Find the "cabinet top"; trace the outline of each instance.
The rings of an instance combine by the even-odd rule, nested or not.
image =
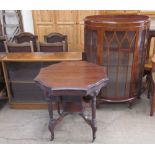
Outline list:
[[[62,52],[50,53],[40,52],[28,53],[24,52],[26,53],[7,53],[6,56],[3,57],[2,61],[6,61],[23,62],[32,62],[47,61],[47,62],[50,61],[60,61],[77,60],[82,60],[82,53],[80,52]]]
[[[97,15],[87,16],[85,19],[85,21],[98,22],[108,22],[106,23],[110,22],[114,22],[118,23],[116,22],[120,22],[127,23],[125,22],[130,23],[140,23],[146,21],[150,20],[149,19],[149,16],[143,15],[138,15],[134,14],[136,15]]]
[[[136,15],[98,15],[88,16],[84,19],[85,23],[85,25],[89,26],[104,27],[102,26],[107,27],[131,27],[132,25],[132,29],[134,27],[145,27],[143,26],[149,27],[150,23],[150,19],[149,16],[143,15],[138,15],[134,14]]]

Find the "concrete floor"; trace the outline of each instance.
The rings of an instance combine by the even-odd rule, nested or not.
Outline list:
[[[46,143],[50,144],[57,143],[91,143],[91,129],[83,120],[80,116],[75,116],[69,115],[56,127],[55,132],[55,138],[53,142],[49,141],[50,137],[50,133],[48,130],[48,122],[49,118],[47,110],[20,110],[10,109],[7,104],[1,108],[0,113],[0,143],[17,143],[15,144],[24,143]],[[155,116],[151,117],[149,115],[149,107],[150,109],[149,101],[144,94],[141,99],[134,105],[133,109],[129,109],[127,104],[106,104],[101,106],[100,109],[97,109],[97,124],[98,128],[95,143],[100,143],[104,144],[109,143],[109,144],[124,143],[155,143]]]

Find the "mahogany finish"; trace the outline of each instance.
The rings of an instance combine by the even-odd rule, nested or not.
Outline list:
[[[49,129],[51,133],[51,140],[55,139],[54,138],[54,129],[57,124],[67,115],[71,113],[75,113],[72,111],[66,111],[64,107],[69,104],[67,101],[66,103],[62,100],[63,96],[79,96],[80,98],[80,109],[77,113],[82,116],[85,121],[91,126],[93,135],[93,140],[94,140],[96,136],[95,135],[97,129],[96,122],[96,97],[98,94],[101,88],[106,85],[108,79],[107,76],[105,68],[94,64],[83,61],[72,61],[70,62],[63,62],[46,67],[41,69],[39,75],[34,79],[41,87],[45,92],[46,96],[50,100],[49,107],[50,122],[49,123]],[[60,98],[58,102],[58,111],[59,117],[56,119],[53,118],[53,106],[52,102],[54,101],[54,96],[58,96]],[[89,102],[92,111],[91,118],[90,120],[85,114],[84,102]],[[62,105],[62,112],[60,112],[60,105]],[[71,105],[73,104],[72,102]]]
[[[95,16],[89,16],[85,18],[85,44],[84,42],[85,47],[86,59],[87,61],[96,63],[107,67],[108,76],[109,78],[109,82],[107,86],[101,91],[99,96],[99,100],[109,102],[123,102],[130,101],[130,106],[132,101],[140,97],[141,93],[142,85],[142,80],[144,69],[144,65],[146,57],[147,42],[149,29],[150,25],[150,21],[148,16],[140,15],[97,15]]]

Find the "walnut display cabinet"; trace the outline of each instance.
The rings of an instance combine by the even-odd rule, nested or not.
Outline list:
[[[93,16],[89,16],[85,18],[85,33],[84,31],[85,38],[84,45],[86,56],[87,61],[96,63],[107,67],[107,71],[109,80],[107,87],[100,91],[99,100],[109,102],[121,102],[132,101],[137,98],[139,98],[141,94],[143,73],[146,54],[147,42],[149,29],[150,25],[150,21],[148,16],[140,15],[95,15]]]

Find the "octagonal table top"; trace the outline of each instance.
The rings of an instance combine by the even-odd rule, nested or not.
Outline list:
[[[105,67],[101,66],[91,63],[84,61],[67,61],[65,62],[57,63],[41,69],[38,75],[34,80],[41,85],[51,89],[52,90],[82,90],[87,91],[90,89],[100,86],[104,86],[108,80],[106,71]]]

